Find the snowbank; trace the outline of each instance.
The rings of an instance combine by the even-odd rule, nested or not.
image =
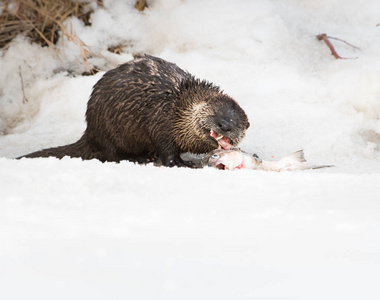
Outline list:
[[[100,56],[90,60],[104,71],[94,76],[75,76],[83,71],[76,62],[80,56],[77,47],[66,42],[60,60],[48,49],[37,47],[20,36],[0,58],[0,237],[0,263],[1,299],[73,299],[180,299],[379,299],[378,282],[380,266],[380,197],[380,53],[379,1],[325,0],[308,3],[297,0],[280,1],[155,1],[141,14],[133,8],[134,1],[107,0],[91,17],[92,26],[88,27],[72,19],[76,33]],[[335,168],[308,171],[275,173],[245,170],[226,172],[210,169],[195,170],[135,165],[126,161],[119,164],[73,159],[10,159],[36,150],[77,141],[85,128],[84,115],[92,87],[105,71],[132,58],[133,52],[146,52],[171,61],[201,78],[213,81],[239,102],[249,117],[251,126],[240,147],[265,159],[279,158],[304,148],[306,159],[315,164],[335,164]],[[338,41],[332,41],[340,55],[355,59],[335,60],[327,46],[315,37],[322,32],[359,46],[360,51]],[[118,55],[107,52],[107,47],[123,44],[126,53]],[[22,91],[20,70],[24,86]]]

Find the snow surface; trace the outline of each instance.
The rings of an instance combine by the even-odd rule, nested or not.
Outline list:
[[[0,299],[325,299],[380,299],[380,30],[380,1],[322,0],[317,1],[283,0],[230,1],[224,0],[150,1],[150,7],[141,14],[133,8],[134,1],[107,0],[91,16],[92,26],[85,26],[75,18],[71,20],[75,32],[98,55],[89,61],[104,71],[92,76],[75,76],[82,72],[78,47],[68,41],[61,46],[59,59],[50,49],[31,44],[23,36],[16,39],[8,50],[1,50],[0,65],[0,182]],[[134,165],[128,162],[117,164],[66,158],[60,160],[53,158],[12,160],[17,156],[47,147],[61,145],[76,141],[85,129],[84,114],[92,87],[107,70],[130,59],[135,52],[146,52],[173,62],[200,78],[211,80],[239,102],[252,123],[240,148],[266,159],[278,159],[303,148],[307,158],[313,164],[335,164],[335,168],[282,173],[245,170],[230,172],[206,168],[199,170]],[[315,37],[322,32],[359,46],[360,51],[337,41],[332,42],[341,56],[355,59],[335,60],[327,46]],[[111,54],[106,48],[120,44],[125,46],[122,55]],[[20,69],[24,85],[25,101],[21,85]]]

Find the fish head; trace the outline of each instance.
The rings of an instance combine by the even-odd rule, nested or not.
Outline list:
[[[205,161],[208,166],[223,170],[233,170],[242,166],[244,159],[244,155],[239,149],[235,148],[228,150],[218,149],[211,152],[207,155]]]

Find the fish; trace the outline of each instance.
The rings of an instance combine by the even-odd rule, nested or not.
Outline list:
[[[290,155],[276,161],[266,161],[261,159],[256,155],[251,155],[236,147],[228,150],[218,149],[208,153],[203,160],[203,164],[217,169],[226,170],[251,169],[255,170],[274,171],[278,172],[283,171],[303,170],[312,169],[318,169],[322,168],[333,167],[332,165],[327,165],[317,166],[309,164],[304,157],[304,151],[302,150],[297,151]]]

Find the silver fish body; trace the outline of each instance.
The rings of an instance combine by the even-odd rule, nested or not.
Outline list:
[[[303,150],[300,150],[292,154],[277,161],[268,161],[262,160],[256,156],[251,155],[237,148],[233,148],[228,150],[218,149],[211,152],[204,158],[204,164],[219,169],[225,170],[248,169],[271,171],[278,171],[276,172],[285,171],[315,169],[327,167],[332,167],[328,165],[318,166],[310,165],[305,159]]]

